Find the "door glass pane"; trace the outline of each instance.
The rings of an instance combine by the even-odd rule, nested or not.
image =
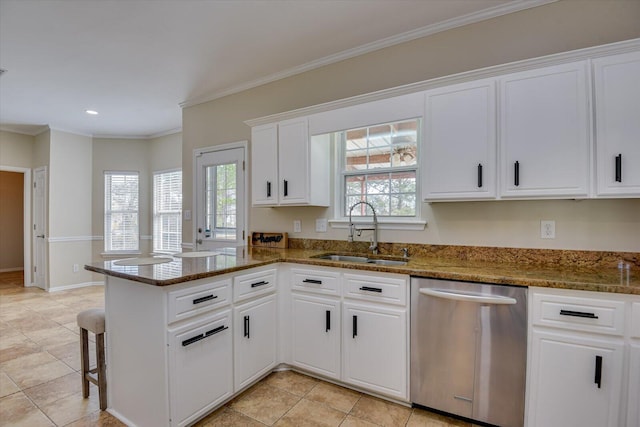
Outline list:
[[[206,167],[205,198],[206,196],[205,219],[205,238],[219,240],[236,240],[237,217],[236,172],[236,163],[228,163],[230,164],[215,165]]]

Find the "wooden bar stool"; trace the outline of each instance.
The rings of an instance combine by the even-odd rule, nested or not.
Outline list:
[[[105,410],[107,406],[106,381],[105,346],[104,338],[105,328],[105,314],[103,309],[96,308],[87,310],[80,312],[77,316],[77,322],[80,329],[80,342],[82,373],[82,389],[84,398],[89,397],[89,381],[98,386],[100,409]],[[88,330],[95,334],[96,351],[97,367],[90,370],[89,362]]]

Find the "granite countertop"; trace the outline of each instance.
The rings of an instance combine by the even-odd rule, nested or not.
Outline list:
[[[615,265],[599,265],[587,262],[576,262],[570,265],[556,263],[534,264],[519,262],[517,258],[510,258],[506,261],[466,259],[462,257],[446,256],[436,256],[422,252],[410,257],[405,266],[391,266],[333,261],[314,258],[319,255],[338,252],[325,249],[307,249],[301,248],[279,249],[240,247],[221,250],[219,255],[199,258],[182,258],[172,257],[172,261],[160,264],[135,266],[114,265],[115,260],[87,264],[84,269],[107,275],[158,286],[166,286],[279,262],[288,262],[302,264],[345,268],[357,270],[395,273],[434,278],[523,286],[533,286],[640,295],[640,271],[636,264],[631,265],[628,282],[625,270],[621,273]],[[382,256],[380,258],[400,259]]]

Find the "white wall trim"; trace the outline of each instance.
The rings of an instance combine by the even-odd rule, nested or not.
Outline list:
[[[181,245],[182,248],[185,249],[191,249],[191,251],[194,247],[194,244],[192,243],[182,242]]]
[[[510,2],[454,18],[369,43],[331,55],[261,78],[232,87],[193,98],[178,104],[183,108],[203,103],[289,77],[378,50],[389,47],[451,29],[490,19],[511,13],[555,2],[558,0],[524,0]]]
[[[64,236],[60,237],[50,237],[47,239],[49,243],[70,242],[94,241],[103,240],[103,236]]]
[[[357,105],[365,103],[418,92],[444,86],[503,75],[505,74],[581,60],[591,59],[602,56],[631,52],[640,49],[640,38],[592,47],[513,62],[431,79],[338,100],[253,119],[247,120],[244,123],[251,127],[295,118]]]
[[[103,286],[105,282],[101,281],[93,281],[91,282],[85,282],[76,284],[60,286],[52,287],[48,287],[50,288],[46,291],[50,293],[61,291],[74,289],[86,287],[91,286]]]

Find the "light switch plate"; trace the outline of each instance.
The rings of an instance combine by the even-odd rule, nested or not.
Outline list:
[[[188,221],[191,220],[191,210],[184,210],[183,213],[184,220]]]
[[[316,219],[316,224],[315,231],[318,232],[327,232],[327,219],[325,218],[320,218]]]
[[[299,220],[294,220],[293,223],[293,232],[296,233],[300,233],[301,231],[301,221]]]

